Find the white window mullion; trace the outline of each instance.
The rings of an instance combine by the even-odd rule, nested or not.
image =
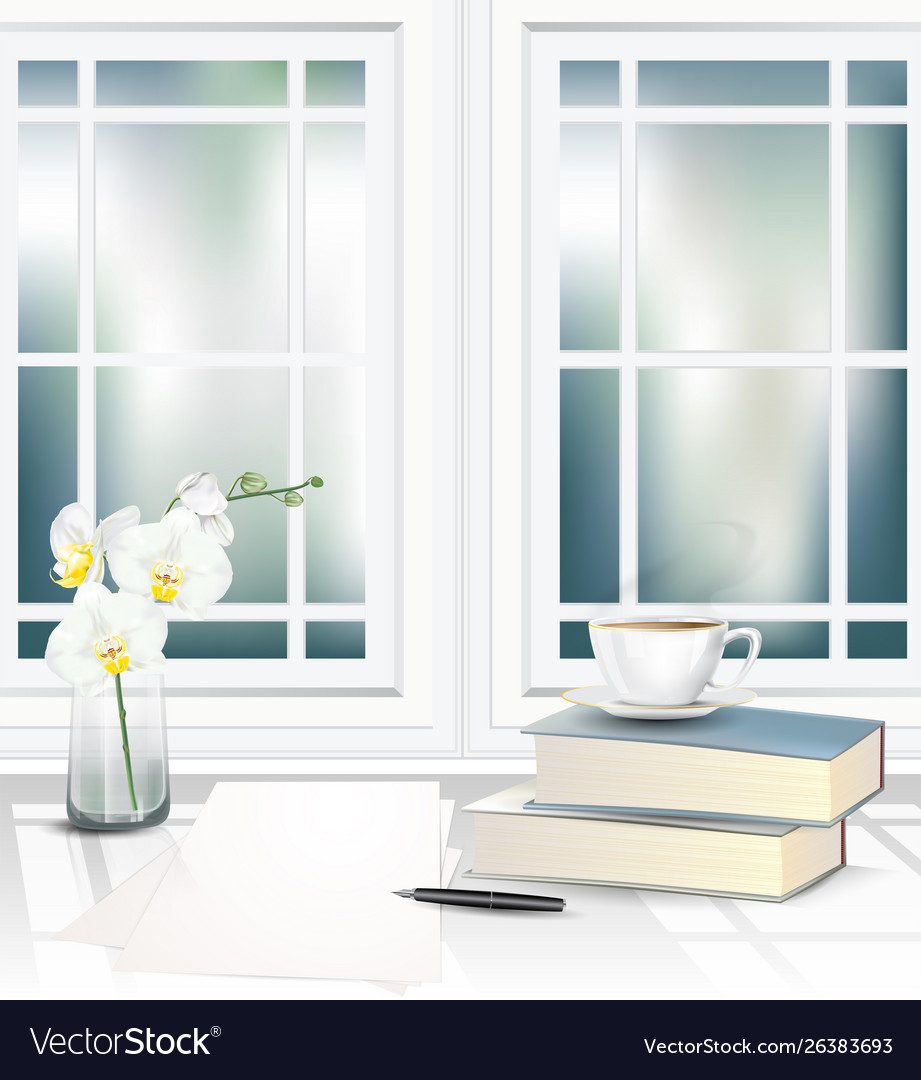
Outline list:
[[[843,662],[847,655],[846,601],[847,597],[847,478],[846,369],[848,358],[845,350],[846,310],[847,196],[846,59],[833,59],[829,65],[829,99],[831,106],[829,148],[830,262],[831,307],[829,493],[829,655],[834,664]]]
[[[78,65],[78,107],[75,116],[79,123],[79,221],[78,236],[79,248],[78,355],[72,359],[78,363],[78,462],[77,499],[97,520],[95,473],[96,466],[95,439],[95,277],[94,272],[95,238],[95,129],[94,125],[95,65],[94,60],[83,58]]]
[[[621,200],[620,217],[621,221],[620,382],[620,600],[622,610],[633,610],[638,602],[638,565],[637,394],[636,229],[636,93],[637,66],[635,60],[621,60]]]
[[[288,394],[288,434],[289,444],[288,475],[290,484],[304,481],[305,455],[304,427],[305,389],[303,357],[305,331],[304,324],[304,118],[305,66],[302,58],[291,56],[288,61],[289,249],[289,348],[290,360]],[[288,514],[288,610],[288,660],[299,662],[305,658],[305,578],[306,574],[305,535],[305,513]]]

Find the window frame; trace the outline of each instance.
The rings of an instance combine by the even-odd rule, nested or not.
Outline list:
[[[530,540],[548,532],[546,507],[558,507],[558,458],[553,407],[544,407],[544,425],[533,409],[535,390],[528,362],[536,339],[529,304],[532,267],[540,261],[529,227],[535,209],[526,169],[536,141],[530,119],[533,54],[541,39],[557,34],[571,39],[619,32],[685,36],[705,32],[759,32],[788,32],[802,35],[804,56],[824,59],[824,35],[839,31],[869,36],[872,49],[882,33],[919,32],[919,23],[847,25],[787,22],[704,22],[705,12],[694,12],[700,23],[610,22],[603,5],[585,0],[565,8],[522,1],[492,14],[493,83],[502,86],[506,96],[493,102],[491,114],[491,289],[480,310],[491,318],[493,446],[502,448],[491,461],[491,582],[476,602],[490,619],[492,642],[489,671],[478,692],[485,714],[471,722],[470,746],[477,751],[513,752],[520,740],[517,729],[551,710],[560,693],[573,687],[601,681],[594,661],[559,662],[558,618],[546,621],[539,642],[528,617],[535,577],[547,611],[559,612],[558,591],[541,577],[552,558],[535,559]],[[833,701],[844,712],[852,698],[863,700],[859,707],[898,712],[902,705],[914,716],[919,688],[917,664],[909,661],[851,661],[831,678],[797,670],[804,662],[781,662],[770,676],[762,660],[753,675],[763,703],[792,708],[799,702]],[[909,375],[909,490],[919,474],[919,446],[911,421],[921,414],[919,388]],[[918,576],[909,557],[909,607],[917,615],[921,607]],[[918,220],[910,214],[911,245],[909,283],[917,264]],[[911,368],[911,338],[907,352],[889,355],[880,365]],[[853,106],[845,111],[874,119],[896,110]],[[598,117],[605,109],[556,109],[554,121],[563,114]],[[662,359],[662,366],[694,366],[693,360],[672,352]],[[836,423],[830,453],[839,455],[845,447],[842,426]],[[909,658],[919,657],[918,627],[909,630]],[[832,353],[808,355],[810,366],[830,366]],[[598,604],[570,611],[575,619],[599,615]],[[868,605],[851,605],[857,618],[874,618]],[[918,115],[918,104],[910,99],[901,122]],[[710,353],[705,366],[726,366],[728,359]],[[842,361],[848,366],[865,366],[859,354],[850,353]],[[700,605],[663,605],[669,611],[700,611]],[[620,353],[608,354],[606,366],[621,367],[623,340]],[[918,512],[909,507],[911,535],[918,535]],[[622,498],[635,498],[635,482],[628,480],[622,489]],[[844,392],[839,384],[833,406],[840,418]],[[780,605],[763,605],[765,615],[783,617]],[[533,305],[540,311],[550,295],[546,289]],[[571,366],[593,366],[584,353]],[[738,621],[737,608],[730,604],[725,616]],[[624,18],[637,14],[636,5],[625,5]],[[832,572],[840,576],[843,562],[838,555]],[[634,438],[630,420],[621,438]],[[751,620],[763,611],[746,605]],[[909,173],[918,176],[917,152]],[[831,496],[839,504],[842,492],[836,487]],[[645,366],[646,354],[639,354],[635,365]],[[655,606],[643,604],[642,611],[656,614]],[[757,110],[723,109],[726,114]],[[497,356],[514,358],[499,366]],[[755,365],[766,359],[752,353]]]
[[[361,661],[309,661],[319,673],[310,687],[299,674],[278,678],[278,662],[253,660],[259,674],[232,672],[230,663],[170,660],[167,665],[172,751],[181,756],[206,746],[209,754],[272,756],[282,753],[426,753],[453,754],[458,751],[455,667],[455,590],[456,510],[453,491],[443,491],[434,481],[436,467],[456,471],[453,382],[432,365],[433,340],[449,373],[455,362],[455,324],[436,324],[435,311],[453,306],[454,248],[441,237],[436,251],[435,208],[453,215],[452,184],[456,163],[454,140],[436,132],[431,122],[436,105],[453,113],[454,85],[453,23],[419,0],[396,3],[392,21],[369,20],[366,4],[349,1],[327,6],[330,22],[270,24],[71,24],[64,27],[6,24],[0,30],[7,55],[17,34],[39,34],[45,43],[70,35],[128,34],[148,50],[160,31],[182,34],[194,58],[207,59],[207,35],[227,35],[248,57],[249,40],[257,32],[290,42],[296,34],[375,35],[384,40],[393,60],[394,127],[390,141],[395,187],[389,197],[395,245],[386,283],[395,299],[391,312],[394,363],[392,383],[367,388],[393,404],[389,420],[369,431],[367,459],[380,458],[393,477],[372,494],[373,467],[368,478],[369,497],[392,523],[390,539],[371,529],[366,540],[378,567],[373,597],[370,577],[367,604],[391,601],[392,619],[375,633],[385,664],[364,664],[365,674],[342,670]],[[60,745],[69,716],[70,687],[50,686],[43,661],[7,661],[16,654],[16,619],[5,616],[0,629],[2,695],[27,707],[0,723],[0,751]],[[15,248],[0,262],[0,279],[5,295],[15,295]],[[1,402],[5,430],[16,440],[16,388]],[[314,605],[316,618],[355,617],[350,605]],[[282,617],[274,606],[244,605],[244,618]],[[7,176],[1,193],[15,226],[15,189]],[[14,77],[6,76],[6,95],[16,102]],[[89,355],[89,363],[105,366],[107,355]],[[4,351],[16,357],[15,333]],[[380,444],[393,446],[392,455],[380,454]],[[301,473],[303,454],[291,452]],[[218,705],[217,710],[201,708],[203,699]],[[439,622],[437,648],[430,628]],[[84,407],[80,423],[93,417]],[[273,354],[264,363],[287,359]]]

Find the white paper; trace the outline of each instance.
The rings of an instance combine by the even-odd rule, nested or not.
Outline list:
[[[63,940],[109,947],[124,948],[177,853],[184,837],[147,864],[54,936],[53,940]],[[461,858],[463,849],[447,848],[447,843],[455,805],[454,800],[440,800],[442,861],[440,887],[449,888]]]
[[[399,982],[437,981],[440,977],[440,916],[438,905],[414,904],[392,894],[394,890],[441,878],[442,846],[437,782],[332,782],[219,782],[162,875],[116,966],[117,970],[356,979]],[[134,878],[142,879],[129,894],[141,894],[166,863],[167,852]]]

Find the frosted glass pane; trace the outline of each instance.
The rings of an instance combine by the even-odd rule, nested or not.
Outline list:
[[[560,136],[560,350],[615,350],[619,348],[620,260],[620,126],[608,123],[562,123]]]
[[[74,594],[55,584],[48,576],[56,560],[50,546],[50,526],[60,510],[77,499],[77,371],[75,367],[21,367],[19,371],[18,432],[18,597],[20,603],[69,602]]]
[[[852,106],[905,106],[907,102],[907,61],[890,60],[888,61],[849,61],[847,68],[847,105]]]
[[[310,621],[305,624],[306,659],[365,659],[365,623],[360,621]]]
[[[642,106],[763,106],[770,105],[799,106],[828,104],[828,61],[754,61],[640,61],[638,67],[638,104]]]
[[[847,654],[849,659],[907,659],[907,623],[896,621],[849,621],[847,625]]]
[[[585,106],[589,107],[616,106],[620,104],[620,82],[619,61],[595,60],[561,60],[560,65],[560,106],[565,107]]]
[[[645,369],[638,372],[638,497],[639,599],[643,602],[828,602],[829,423],[829,372],[821,369],[726,369]]]
[[[365,105],[365,60],[308,60],[305,66],[305,102],[307,106],[318,107],[339,107],[346,106],[359,107]]]
[[[171,620],[168,637],[163,650],[166,659],[285,659],[287,655],[287,623],[280,621],[224,622],[213,620],[204,622]],[[227,550],[233,562],[233,546]]]
[[[563,369],[560,373],[560,601],[564,603],[599,602],[617,603],[619,599],[619,371],[610,369]]]
[[[287,298],[288,266],[287,213],[288,198],[287,129],[283,124],[189,124],[99,124],[96,128],[96,343],[99,352],[285,351],[288,332]]]
[[[305,476],[318,475],[324,480],[324,487],[311,490],[305,501],[306,523],[306,601],[320,603],[364,602],[365,597],[365,499],[366,495],[365,376],[362,368],[306,368],[305,373]]]
[[[907,372],[903,369],[852,369],[847,372],[848,531],[848,602],[905,602],[907,598]]]
[[[366,260],[365,127],[359,123],[306,123],[305,128],[305,347],[308,352],[360,353],[365,350]]]
[[[237,477],[248,470],[264,474],[271,489],[306,479],[288,476],[288,373],[283,368],[204,368],[128,367],[96,369],[97,514],[103,517],[126,505],[139,505],[142,522],[158,521],[175,494],[176,483],[193,472],[214,472],[225,495]],[[287,515],[303,509],[290,510],[269,496],[232,501],[226,512],[234,528],[234,541],[227,550],[233,569],[233,581],[223,600],[227,602],[286,602]]]
[[[78,124],[25,123],[19,125],[19,198],[18,213],[19,235],[18,284],[19,352],[76,352],[78,325]]]
[[[828,127],[814,124],[640,124],[637,145],[638,342],[641,350],[705,351],[828,350],[830,340]]]
[[[848,124],[848,198],[847,269],[847,349],[852,350],[904,350],[907,345],[907,125]]]
[[[20,107],[40,107],[47,106],[70,107],[78,105],[78,61],[22,61],[18,62],[18,103]]]
[[[287,65],[285,61],[258,60],[240,61],[96,61],[96,104],[100,106],[234,106],[266,106],[287,104]]]

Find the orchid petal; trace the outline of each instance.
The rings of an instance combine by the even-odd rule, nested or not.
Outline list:
[[[205,621],[207,614],[207,607],[194,607],[185,602],[181,597],[178,597],[172,601],[173,606],[188,618],[195,621]]]
[[[112,540],[127,529],[138,525],[140,520],[140,512],[138,506],[128,506],[114,513],[101,521],[100,526],[102,533],[102,547],[106,549]]]
[[[60,548],[69,545],[81,545],[90,542],[93,530],[92,519],[88,511],[80,503],[73,503],[66,506],[61,510],[52,523],[50,531],[50,542],[53,553],[57,557]]]
[[[201,518],[201,531],[207,536],[214,540],[223,547],[231,546],[234,536],[233,524],[224,512],[211,515]]]

